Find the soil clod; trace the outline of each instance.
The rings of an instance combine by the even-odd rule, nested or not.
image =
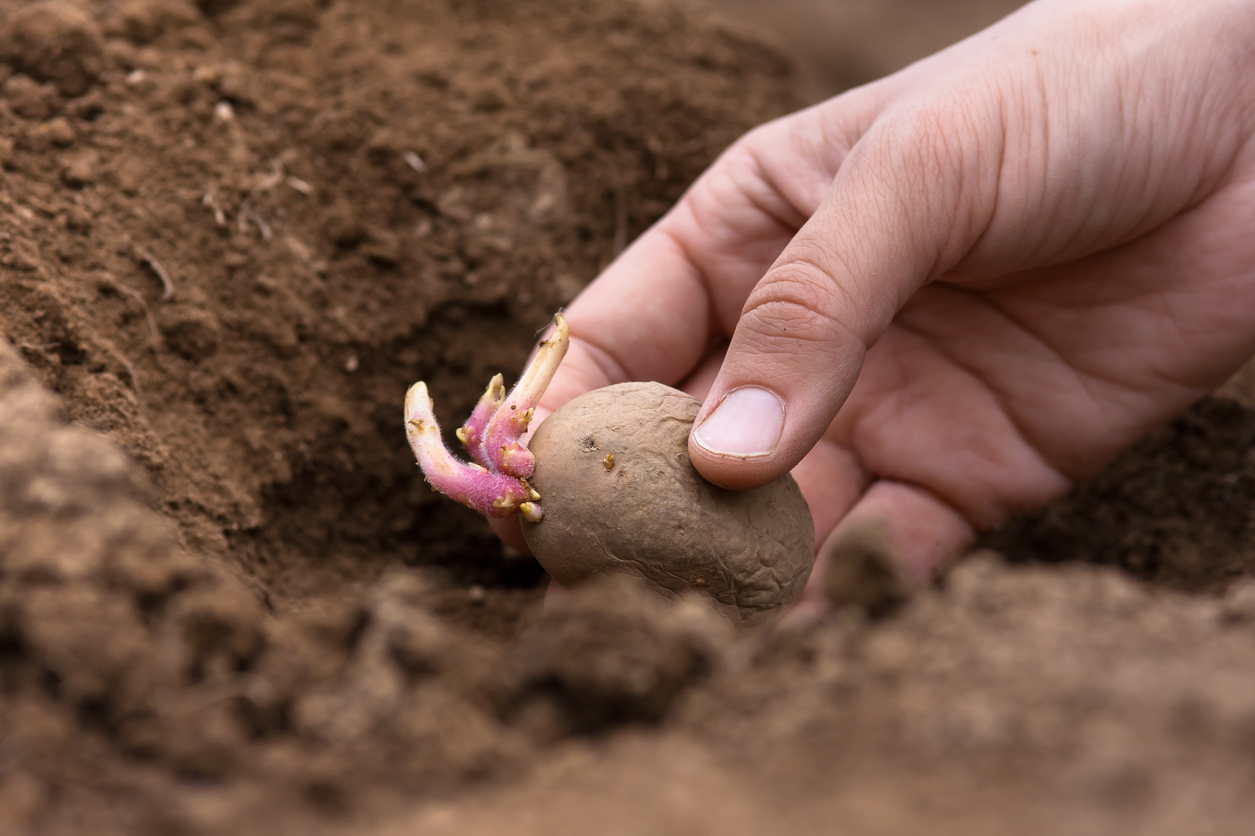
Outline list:
[[[534,722],[537,715],[558,726],[547,731],[597,731],[615,723],[660,720],[681,691],[717,667],[727,627],[697,599],[679,605],[664,600],[630,576],[614,576],[586,583],[548,607],[518,641],[505,662],[505,716]],[[549,702],[538,707],[533,701]]]
[[[68,0],[38,0],[30,3],[19,4],[19,8],[9,14],[0,31],[0,59],[39,82],[51,83],[65,97],[77,97],[87,92],[98,79],[105,67],[101,35],[97,23],[78,5]]]

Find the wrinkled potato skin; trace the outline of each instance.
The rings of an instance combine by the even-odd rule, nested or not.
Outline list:
[[[528,446],[536,456],[536,469],[530,482],[540,494],[545,514],[541,523],[523,523],[523,533],[533,553],[554,579],[567,586],[599,573],[631,570],[673,594],[697,589],[711,596],[732,617],[748,624],[795,602],[803,591],[814,560],[814,530],[810,512],[795,481],[789,476],[757,489],[733,492],[705,481],[691,464],[687,450],[688,435],[700,405],[692,396],[658,383],[626,383],[588,392],[563,406],[541,424]]]

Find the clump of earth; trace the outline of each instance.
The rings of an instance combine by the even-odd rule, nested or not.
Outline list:
[[[431,494],[413,464],[398,417],[407,384],[425,379],[446,427],[468,414],[487,378],[520,370],[537,330],[742,132],[799,104],[789,61],[747,32],[665,3],[630,0],[200,0],[0,0],[0,724],[0,832],[18,834],[797,833],[1234,832],[1255,816],[1250,774],[1255,753],[1255,418],[1243,379],[1160,431],[1062,502],[990,536],[984,549],[883,615],[848,606],[820,619],[798,613],[768,626],[739,629],[695,600],[662,601],[622,578],[586,586],[542,608],[545,577],[532,558],[503,550],[480,517]]]

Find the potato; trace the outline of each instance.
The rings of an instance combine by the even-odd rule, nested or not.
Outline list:
[[[671,594],[700,589],[736,620],[750,624],[798,600],[806,583],[814,558],[814,531],[810,512],[795,481],[788,475],[764,487],[742,491],[725,490],[704,480],[691,464],[687,450],[688,435],[701,404],[689,395],[658,383],[625,383],[589,392],[567,403],[541,424],[528,445],[537,462],[529,482],[541,495],[545,514],[541,522],[523,522],[523,535],[534,554],[555,581],[569,586],[597,574],[630,570]]]

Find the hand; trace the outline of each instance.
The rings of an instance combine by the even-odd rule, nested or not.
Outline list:
[[[1255,2],[1157,0],[1039,0],[991,28],[892,76],[759,128],[731,147],[664,218],[643,235],[569,307],[573,347],[541,406],[550,410],[586,390],[636,378],[679,384],[705,400],[689,445],[695,467],[717,485],[744,489],[793,471],[812,507],[819,543],[871,524],[882,528],[904,574],[922,577],[969,544],[977,532],[1060,495],[1151,429],[1218,385],[1255,350]]]

